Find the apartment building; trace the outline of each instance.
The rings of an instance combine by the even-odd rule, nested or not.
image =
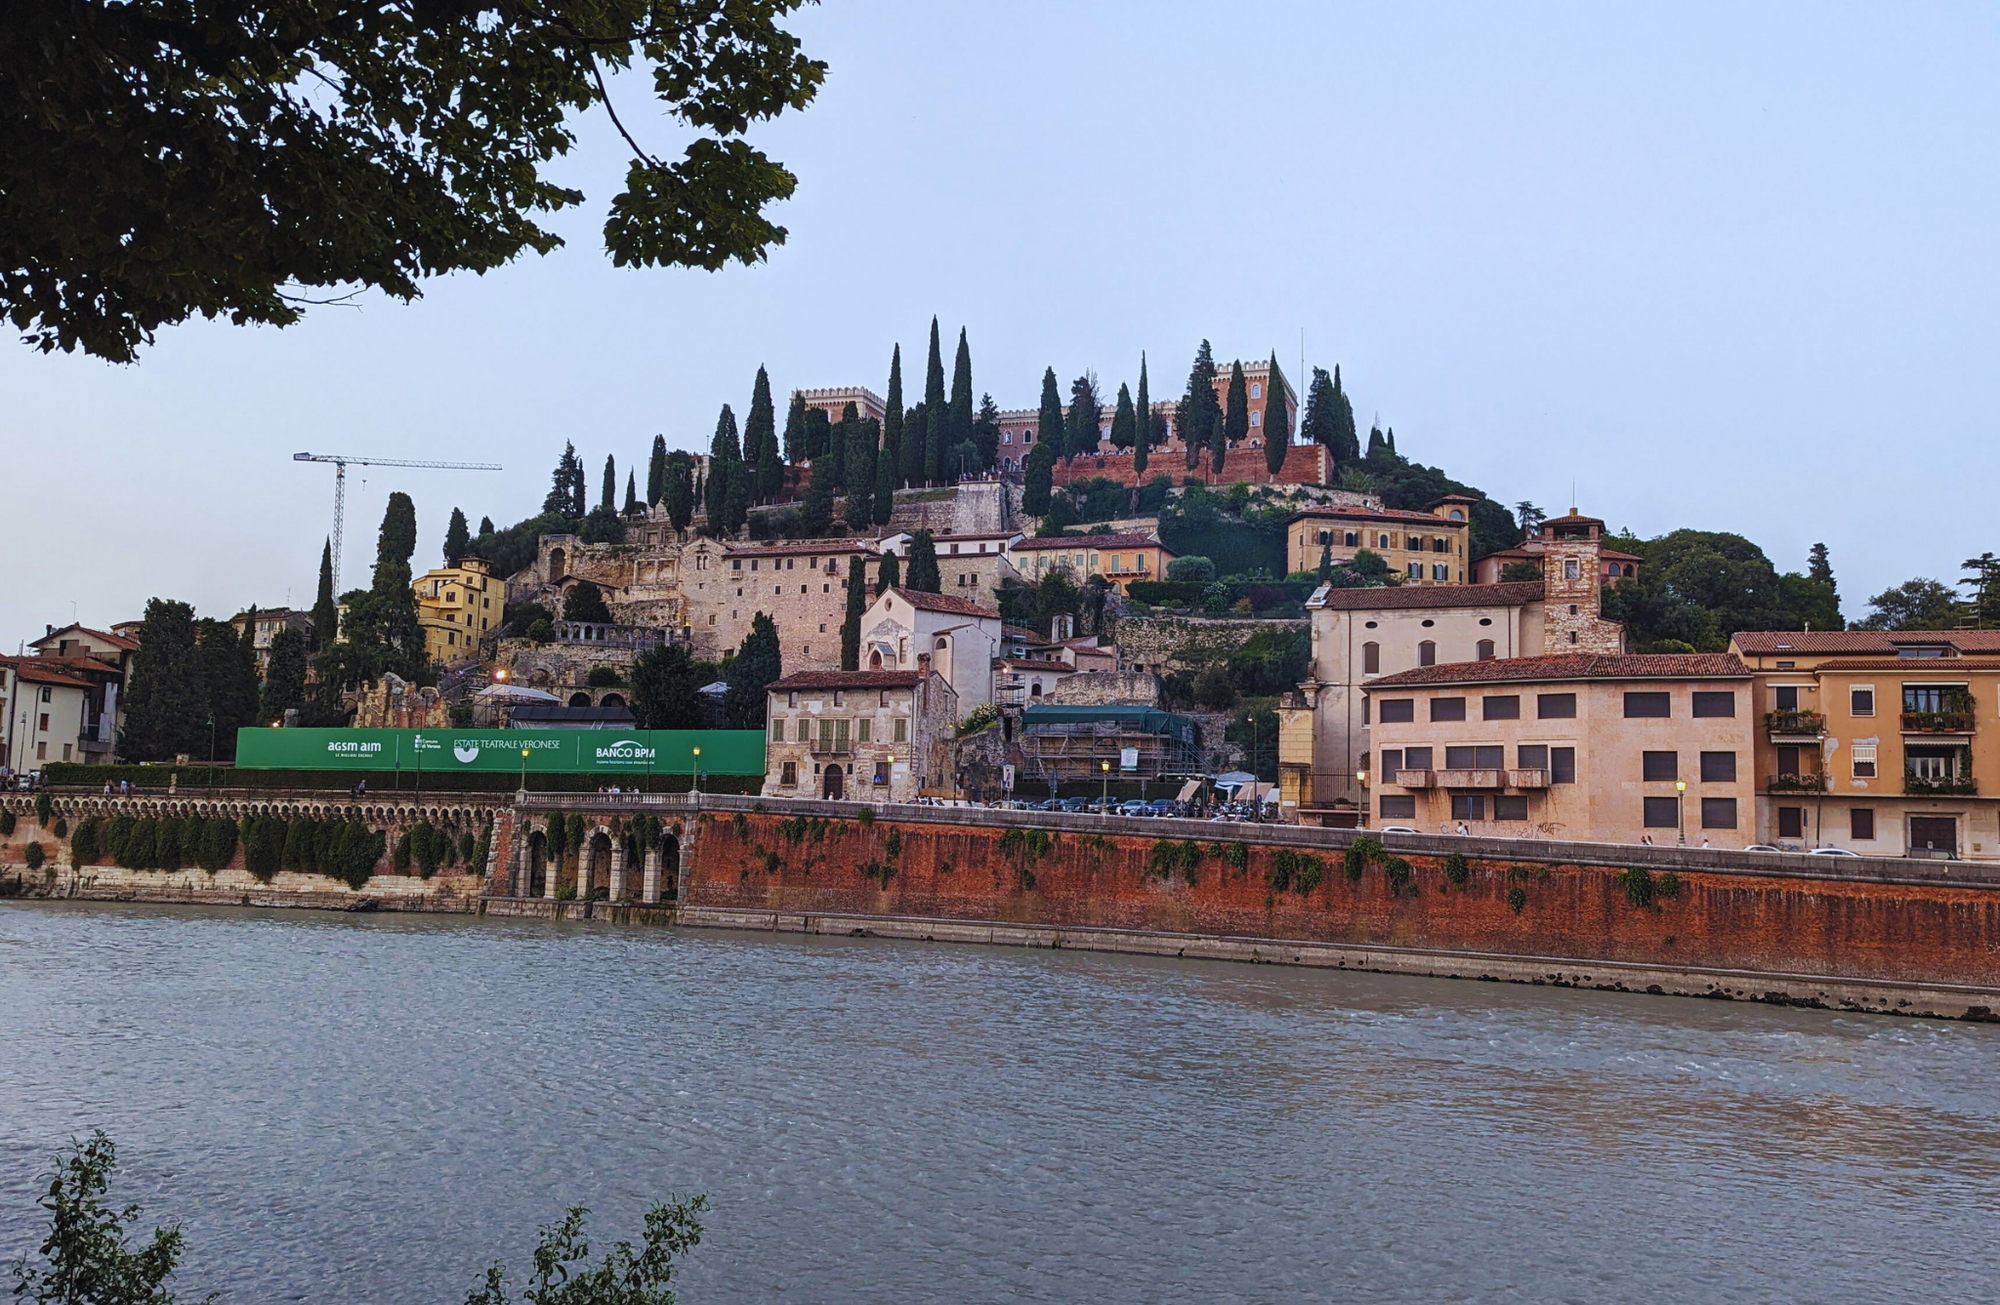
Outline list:
[[[1376,821],[1432,831],[1587,841],[1742,847],[1756,841],[1752,672],[1729,654],[1558,654],[1424,667],[1381,677],[1365,685],[1374,763],[1366,778]]]
[[[1755,671],[1760,728],[1757,733],[1758,818],[1761,841],[1841,847],[1865,855],[2000,858],[2000,630],[1742,632],[1731,646]]]
[[[1322,561],[1349,562],[1364,549],[1382,557],[1402,583],[1417,585],[1467,584],[1469,512],[1475,499],[1454,495],[1439,500],[1423,513],[1379,506],[1319,506],[1298,513],[1286,523],[1287,572],[1316,571]]]
[[[109,742],[100,758],[83,755],[80,742],[95,734],[91,727],[91,704],[98,687],[90,680],[69,672],[59,659],[13,657],[0,659],[0,704],[5,704],[6,718],[0,725],[0,762],[9,774],[39,771],[46,763],[109,760]]]
[[[310,640],[312,632],[310,613],[285,607],[267,608],[247,609],[231,618],[230,624],[240,639],[254,612],[256,626],[252,632],[252,644],[255,663],[260,676],[268,670],[271,642],[280,631],[286,629],[296,629]]]
[[[943,591],[997,611],[999,589],[1005,584],[1023,579],[1008,555],[1009,546],[1023,538],[1020,531],[939,535],[933,537]],[[878,546],[883,554],[895,553],[905,573],[913,535],[905,531],[885,536]]]
[[[1167,566],[1177,555],[1152,536],[1134,533],[1120,534],[1018,539],[1009,547],[1009,557],[1018,574],[1030,584],[1038,583],[1043,576],[1055,570],[1067,570],[1079,585],[1094,575],[1123,592],[1132,581],[1164,579]]]
[[[762,791],[765,796],[904,802],[945,786],[959,699],[945,678],[926,665],[913,670],[813,671],[787,675],[769,686],[767,708],[767,772]]]
[[[420,626],[424,634],[426,654],[431,662],[453,665],[478,659],[480,640],[502,623],[505,604],[504,581],[494,576],[489,562],[474,556],[465,556],[458,564],[430,570],[413,581]]]

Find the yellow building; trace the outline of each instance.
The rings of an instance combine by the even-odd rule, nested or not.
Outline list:
[[[429,571],[413,582],[428,657],[434,662],[450,665],[478,659],[479,640],[501,624],[504,610],[504,581],[492,576],[489,562],[469,555],[458,564]]]
[[[1477,500],[1453,494],[1437,501],[1426,513],[1372,506],[1325,506],[1301,511],[1287,522],[1287,572],[1316,571],[1323,558],[1349,563],[1363,548],[1385,559],[1391,572],[1408,584],[1468,584],[1469,509]]]
[[[1130,533],[1124,534],[1037,538],[1021,536],[1008,546],[1008,557],[1015,570],[1030,583],[1039,583],[1040,577],[1056,569],[1068,569],[1079,584],[1094,575],[1122,591],[1133,580],[1165,580],[1167,566],[1177,555],[1150,535]]]

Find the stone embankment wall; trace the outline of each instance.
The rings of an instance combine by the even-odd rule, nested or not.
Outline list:
[[[1305,619],[1265,620],[1169,616],[1141,617],[1120,615],[1109,632],[1116,641],[1121,668],[1137,668],[1162,675],[1180,670],[1196,670],[1224,663],[1253,636],[1276,627],[1306,631],[1310,625]]]
[[[1498,965],[1500,977],[1521,977],[1526,968],[1579,962],[1638,967],[1648,973],[1734,974],[1752,996],[1788,977],[1896,985],[1903,994],[1922,984],[1988,990],[1990,995],[1958,998],[1958,1013],[1991,1011],[2000,999],[2000,884],[1797,877],[1739,869],[1645,869],[1536,858],[1486,854],[1474,843],[1462,878],[1442,854],[1377,855],[1351,875],[1338,848],[1259,843],[1256,828],[1158,821],[1166,839],[1121,832],[809,816],[771,812],[704,813],[690,868],[686,905],[691,911],[764,912],[890,917],[1325,944],[1350,949],[1456,955]],[[1894,1009],[1906,995],[1849,1004]],[[1297,844],[1302,830],[1269,831]],[[1690,865],[1720,858],[1689,853]]]

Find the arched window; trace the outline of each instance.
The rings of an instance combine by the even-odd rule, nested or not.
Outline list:
[[[1456,508],[1452,508],[1448,514],[1448,519],[1455,521],[1461,521],[1465,520],[1463,510]]]
[[[1427,667],[1436,664],[1436,644],[1432,641],[1427,640],[1419,643],[1418,648],[1418,658],[1419,666]]]
[[[1380,672],[1380,651],[1379,644],[1375,642],[1367,642],[1362,645],[1363,674],[1374,674]]]
[[[1493,660],[1495,655],[1495,642],[1487,638],[1477,641],[1476,648],[1476,660],[1481,661]]]
[[[1385,549],[1391,547],[1391,538],[1389,534],[1385,533],[1380,533],[1378,537],[1378,547]]]

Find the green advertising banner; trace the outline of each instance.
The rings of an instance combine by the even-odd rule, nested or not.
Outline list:
[[[686,774],[695,769],[717,775],[761,775],[764,771],[764,737],[760,731],[551,730],[547,729],[453,730],[246,728],[238,730],[236,767],[246,769],[270,769],[435,772],[585,773],[607,775]]]

